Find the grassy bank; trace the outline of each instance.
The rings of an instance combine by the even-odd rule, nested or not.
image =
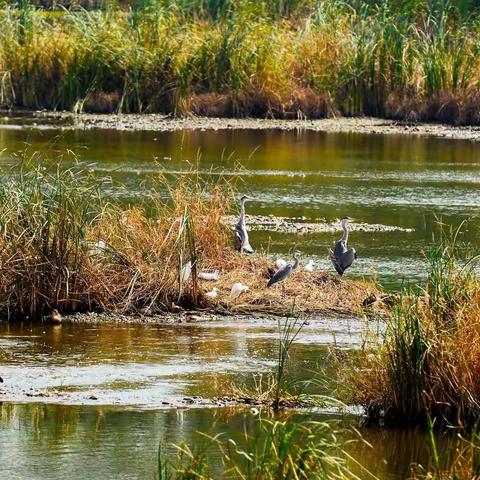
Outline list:
[[[290,118],[316,118],[335,115],[372,115],[411,120],[433,120],[463,124],[478,124],[480,98],[478,85],[480,62],[478,52],[480,25],[471,2],[416,1],[404,2],[323,1],[257,2],[144,0],[120,7],[109,6],[103,10],[50,12],[37,10],[26,1],[18,3],[24,8],[5,7],[0,12],[0,106],[104,112],[158,112],[212,116],[244,116]]]
[[[221,221],[225,214],[236,212],[235,179],[217,176],[213,183],[191,176],[176,178],[153,177],[145,185],[146,201],[131,207],[110,203],[106,200],[106,192],[113,187],[107,180],[95,178],[86,167],[61,168],[34,157],[20,164],[12,174],[3,178],[0,187],[0,311],[2,316],[41,317],[56,308],[63,312],[96,311],[145,315],[182,309],[205,309],[226,312],[286,313],[294,301],[299,311],[321,311],[332,310],[352,313],[359,310],[364,299],[378,290],[373,283],[336,278],[329,274],[295,271],[295,281],[287,282],[284,296],[281,288],[266,288],[272,263],[261,253],[250,256],[240,254],[234,250],[233,231]],[[240,281],[249,287],[249,291],[236,298],[231,298],[231,287]],[[210,272],[219,270],[220,278],[215,282],[198,279],[199,271]],[[210,299],[204,294],[214,287],[218,288],[218,298]]]
[[[429,273],[426,285],[420,290],[407,292],[394,308],[392,319],[388,324],[384,342],[379,346],[374,345],[360,353],[351,372],[344,371],[349,400],[364,406],[369,420],[402,425],[421,423],[426,424],[431,417],[438,423],[469,425],[478,420],[480,415],[480,283],[473,270],[475,256],[468,262],[460,261],[456,255],[455,236],[443,241],[433,248],[429,256]]]

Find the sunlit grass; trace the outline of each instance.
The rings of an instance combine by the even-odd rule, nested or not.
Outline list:
[[[176,458],[168,458],[160,448],[157,480],[182,480],[191,479],[206,480],[223,478],[227,479],[260,480],[290,480],[356,479],[360,478],[375,479],[376,477],[349,455],[346,449],[346,443],[342,443],[338,438],[339,432],[332,423],[315,421],[308,418],[280,420],[271,420],[260,416],[256,422],[253,430],[245,428],[243,433],[237,439],[229,438],[221,434],[211,437],[205,434],[200,434],[195,447],[184,444],[173,446],[177,452]],[[353,473],[353,466],[360,475]],[[359,436],[356,441],[362,441]]]
[[[350,115],[371,114],[411,120],[438,120],[459,123],[478,123],[479,23],[461,3],[440,5],[417,1],[415,7],[401,8],[394,2],[382,2],[376,6],[361,2],[324,1],[242,2],[186,2],[152,1],[136,3],[134,9],[111,8],[89,11],[64,11],[57,14],[36,10],[27,3],[22,9],[7,7],[0,11],[0,101],[3,106],[103,112],[157,112],[214,116],[246,116],[292,118],[315,118],[340,114]]]
[[[64,313],[87,311],[150,315],[167,311],[201,308],[219,312],[286,314],[294,298],[300,312],[316,312],[331,310],[353,313],[360,309],[363,299],[379,290],[373,282],[334,278],[327,273],[295,272],[295,281],[287,282],[286,288],[267,288],[271,264],[259,245],[256,254],[250,256],[241,254],[234,249],[234,236],[226,220],[229,214],[237,214],[237,177],[216,175],[210,178],[195,175],[165,176],[160,173],[143,184],[143,200],[132,206],[110,201],[109,190],[122,189],[121,185],[112,186],[107,178],[96,178],[87,166],[77,162],[73,167],[63,168],[61,158],[48,162],[36,154],[28,158],[21,156],[12,171],[4,175],[0,184],[0,314],[9,317],[14,316],[38,318],[49,313],[55,308]],[[198,281],[198,271],[211,272],[217,270],[221,273],[215,283]],[[237,298],[231,298],[231,287],[238,282],[245,284],[251,289]],[[218,298],[210,300],[203,294],[214,286],[218,289]],[[184,277],[183,272],[191,266],[191,274]]]
[[[346,396],[353,402],[365,406],[369,420],[401,425],[427,423],[429,416],[439,423],[467,425],[479,420],[480,412],[480,284],[474,270],[476,256],[466,263],[458,259],[457,233],[448,236],[431,249],[429,256],[429,273],[426,285],[420,290],[412,290],[405,293],[396,304],[382,344],[368,346],[347,366],[353,370],[344,369],[344,380],[350,394]]]

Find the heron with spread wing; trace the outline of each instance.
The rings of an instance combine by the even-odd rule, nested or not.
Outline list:
[[[297,269],[299,264],[299,260],[297,252],[293,253],[294,264],[287,264],[275,272],[270,279],[266,287],[270,287],[276,283],[281,282],[287,278],[291,273]]]
[[[343,231],[343,235],[341,239],[335,244],[334,251],[330,250],[330,258],[336,271],[337,271],[339,275],[343,275],[346,270],[350,267],[355,259],[357,259],[357,255],[354,248],[347,249],[347,245],[349,233],[348,226],[349,217],[345,217],[341,219],[341,223]]]

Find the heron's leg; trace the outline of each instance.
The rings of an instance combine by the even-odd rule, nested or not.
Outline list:
[[[286,283],[282,282],[282,298],[285,298],[286,294],[285,293],[285,284]]]

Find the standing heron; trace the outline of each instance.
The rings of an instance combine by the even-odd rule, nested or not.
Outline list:
[[[344,217],[341,219],[341,223],[343,231],[343,236],[335,245],[334,251],[330,250],[330,258],[336,271],[341,275],[350,267],[355,259],[357,259],[357,255],[354,248],[347,249],[347,245],[348,237],[349,233],[347,224],[350,219],[349,217]]]
[[[235,227],[235,242],[236,250],[242,253],[252,254],[254,251],[249,242],[248,232],[247,231],[245,217],[245,203],[250,197],[243,195],[240,200],[241,211],[239,220]]]
[[[297,269],[299,263],[299,259],[296,251],[293,254],[294,264],[288,264],[278,270],[273,274],[268,283],[266,287],[270,287],[276,283],[280,282],[286,279],[291,273]],[[284,289],[284,285],[283,286]]]

